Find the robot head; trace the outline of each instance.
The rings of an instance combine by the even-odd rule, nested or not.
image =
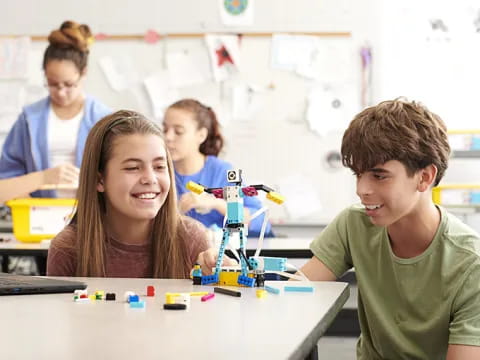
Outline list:
[[[230,169],[232,170],[227,170],[227,181],[231,183],[241,183],[242,181],[241,174],[242,170],[240,169]]]

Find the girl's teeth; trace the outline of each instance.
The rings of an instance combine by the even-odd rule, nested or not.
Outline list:
[[[150,194],[142,194],[138,195],[138,198],[143,199],[152,199],[157,195],[153,193],[148,193]]]

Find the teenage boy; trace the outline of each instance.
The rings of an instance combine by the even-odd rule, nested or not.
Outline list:
[[[355,117],[344,134],[341,148],[343,164],[351,169],[356,177],[356,190],[362,204],[347,208],[312,242],[311,249],[314,255],[301,269],[310,280],[336,280],[347,270],[354,267],[358,285],[358,309],[361,333],[357,346],[357,359],[480,359],[480,239],[478,234],[432,201],[431,189],[439,183],[445,173],[450,152],[445,125],[440,118],[418,103],[398,99],[384,102],[364,110]]]

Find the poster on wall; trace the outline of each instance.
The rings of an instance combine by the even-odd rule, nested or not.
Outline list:
[[[218,0],[219,10],[222,23],[226,26],[249,26],[253,25],[254,15],[254,0]]]

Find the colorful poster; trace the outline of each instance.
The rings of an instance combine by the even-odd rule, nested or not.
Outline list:
[[[228,26],[249,26],[253,25],[254,15],[254,0],[218,0],[220,15],[223,25]]]

